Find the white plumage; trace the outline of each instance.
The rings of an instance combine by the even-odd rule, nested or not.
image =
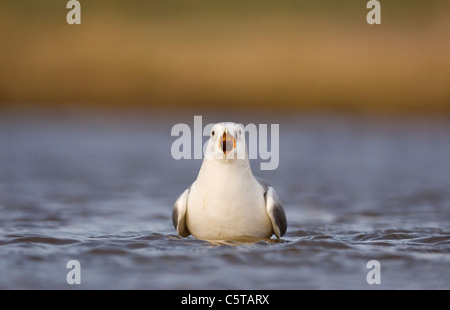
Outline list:
[[[198,239],[211,240],[230,240],[246,238],[270,238],[274,233],[278,239],[285,233],[287,226],[285,214],[279,198],[275,190],[266,183],[254,177],[251,170],[247,153],[243,129],[239,124],[231,123],[219,123],[213,126],[201,168],[196,181],[189,188],[185,190],[175,203],[172,216],[174,226],[180,236],[185,237],[191,234]]]

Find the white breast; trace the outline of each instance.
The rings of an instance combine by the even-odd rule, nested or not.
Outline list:
[[[189,230],[194,237],[207,240],[224,240],[235,239],[247,236],[265,238],[269,238],[273,232],[271,222],[266,209],[263,189],[254,178],[249,169],[242,169],[243,163],[226,164],[221,162],[212,161],[202,166],[202,170],[208,173],[200,173],[198,179],[192,185],[187,205],[186,223]]]

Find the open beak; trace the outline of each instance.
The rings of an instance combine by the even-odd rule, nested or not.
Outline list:
[[[231,151],[236,147],[236,142],[235,137],[227,132],[227,130],[226,128],[222,136],[220,137],[219,142],[219,148],[221,149],[225,156],[228,156]]]

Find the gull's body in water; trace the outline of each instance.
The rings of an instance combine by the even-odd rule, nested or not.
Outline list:
[[[196,181],[182,193],[175,203],[172,216],[173,223],[179,236],[185,237],[191,234],[198,239],[211,240],[237,240],[245,238],[270,238],[274,233],[278,239],[285,233],[287,227],[286,216],[279,198],[275,190],[263,181],[255,178],[252,173],[249,162],[246,146],[244,132],[240,125],[233,123],[217,123],[212,129],[202,165]]]

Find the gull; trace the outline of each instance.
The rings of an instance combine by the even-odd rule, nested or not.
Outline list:
[[[275,190],[264,181],[254,176],[251,170],[246,145],[244,132],[241,125],[230,122],[217,123],[212,127],[204,158],[197,179],[179,196],[174,205],[172,215],[173,224],[179,236],[184,237],[191,235],[198,239],[214,241],[221,240],[238,240],[247,238],[270,239],[274,233],[278,240],[283,236],[287,228],[287,223],[285,213],[279,197]]]

